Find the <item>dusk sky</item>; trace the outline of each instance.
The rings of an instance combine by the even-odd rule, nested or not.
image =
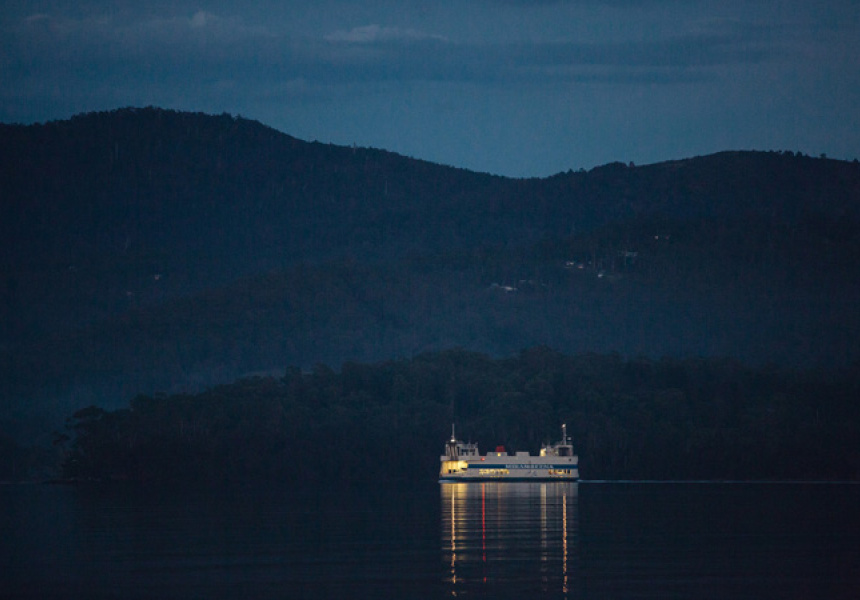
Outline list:
[[[0,121],[26,123],[68,118],[76,113],[146,105],[183,110],[233,114],[256,120],[301,139],[380,148],[435,162],[510,176],[540,176],[617,161],[645,164],[732,149],[789,150],[846,159],[860,158],[860,2],[852,0],[812,2],[801,0],[529,0],[317,0],[311,3],[280,0],[206,1],[7,0],[0,14]]]

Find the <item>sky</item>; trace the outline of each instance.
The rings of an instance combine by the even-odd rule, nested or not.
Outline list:
[[[729,150],[789,150],[850,160],[860,157],[860,0],[398,0],[245,0],[238,2],[211,0],[81,0],[5,0],[0,16],[0,122],[30,123],[69,118],[73,114],[132,106],[151,106],[251,118],[301,139],[378,148],[429,161],[512,177],[539,177],[618,161],[646,164]]]

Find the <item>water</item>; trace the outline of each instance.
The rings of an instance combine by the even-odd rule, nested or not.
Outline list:
[[[860,485],[824,484],[602,483],[503,483],[438,484],[434,481],[415,485],[339,486],[303,490],[251,489],[210,491],[156,490],[118,486],[0,485],[0,598],[734,598],[860,598]]]
[[[578,547],[578,484],[561,482],[538,483],[512,482],[489,482],[485,483],[452,483],[441,486],[442,555],[446,568],[444,583],[451,596],[533,597],[537,595],[569,597],[573,579],[580,570]]]

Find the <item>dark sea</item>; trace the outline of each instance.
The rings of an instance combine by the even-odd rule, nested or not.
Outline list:
[[[649,483],[641,482],[392,484],[342,485],[336,482],[308,488],[154,489],[124,485],[2,485],[0,493],[0,598],[379,598],[666,598],[713,599],[860,598],[860,485],[795,483]]]

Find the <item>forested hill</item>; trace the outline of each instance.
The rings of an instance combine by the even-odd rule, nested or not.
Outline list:
[[[541,444],[558,439],[561,423],[567,423],[580,459],[583,479],[671,479],[860,480],[860,408],[856,401],[860,380],[856,368],[828,377],[768,369],[751,369],[729,359],[623,360],[617,354],[566,356],[540,346],[502,360],[460,350],[420,355],[413,359],[369,364],[345,363],[339,373],[320,365],[306,373],[291,368],[280,376],[248,378],[194,395],[138,396],[121,410],[83,409],[68,420],[68,436],[59,438],[66,477],[165,482],[234,483],[244,481],[268,481],[291,485],[329,481],[430,480],[438,475],[438,459],[453,421],[461,438],[478,442],[483,453],[503,443],[509,451],[536,452]]]
[[[693,218],[762,215],[778,221],[792,221],[812,215],[856,219],[860,211],[860,165],[779,153],[727,153],[642,167],[612,164],[585,172],[571,172],[540,180],[512,180],[436,165],[379,150],[303,142],[255,122],[225,115],[211,116],[146,108],[81,115],[70,120],[30,126],[0,125],[0,223],[3,308],[16,316],[0,333],[0,341],[7,342],[117,314],[129,307],[222,284],[236,279],[304,261],[348,257],[359,261],[429,254],[498,245],[516,246],[583,233],[609,223],[654,217]]]
[[[304,142],[247,119],[145,108],[88,114],[39,126],[0,125],[0,392],[4,398],[0,430],[16,429],[28,410],[62,416],[83,405],[121,406],[137,393],[195,391],[248,373],[324,363],[336,368],[346,360],[375,361],[458,347],[503,357],[542,343],[569,353],[618,351],[625,356],[731,356],[750,363],[822,367],[846,365],[860,359],[860,164],[783,152],[729,152],[645,166],[615,164],[538,179],[510,179],[432,164],[380,150]]]
[[[150,109],[91,114],[45,125],[0,127],[0,159],[3,196],[0,217],[7,303],[36,330],[60,327],[55,309],[78,324],[126,309],[130,291],[138,302],[183,294],[300,261],[353,255],[368,258],[397,252],[447,249],[479,232],[454,229],[457,209],[465,214],[482,202],[474,194],[490,195],[494,178],[403,158],[387,152],[302,142],[250,120]],[[30,314],[34,306],[45,307],[39,314]],[[512,223],[515,215],[503,216]]]

